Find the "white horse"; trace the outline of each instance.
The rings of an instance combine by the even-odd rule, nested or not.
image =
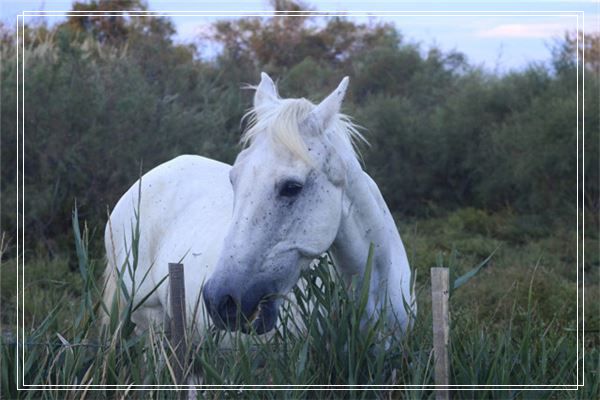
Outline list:
[[[376,184],[362,169],[353,147],[353,140],[360,137],[350,119],[339,112],[348,83],[347,76],[326,99],[316,106],[305,99],[281,99],[271,78],[263,72],[255,93],[253,109],[249,112],[250,126],[241,139],[245,147],[232,166],[196,155],[180,156],[155,168],[146,174],[123,195],[113,210],[105,231],[105,241],[107,257],[105,304],[110,304],[118,288],[117,271],[128,262],[133,263],[132,236],[138,216],[140,228],[136,276],[122,274],[123,283],[136,301],[147,298],[131,317],[139,332],[154,324],[163,324],[169,316],[168,281],[153,290],[168,273],[168,263],[184,260],[187,315],[199,327],[206,326],[209,316],[218,328],[265,333],[274,328],[282,298],[297,284],[301,271],[324,252],[329,251],[344,281],[364,276],[370,244],[375,244],[366,315],[375,319],[386,308],[385,317],[391,325],[405,331],[417,309],[411,286],[411,272],[403,244],[391,214]]]

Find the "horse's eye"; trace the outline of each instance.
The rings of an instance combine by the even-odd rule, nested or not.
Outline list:
[[[280,190],[279,195],[285,197],[293,197],[297,196],[300,192],[304,186],[300,183],[295,181],[286,181],[283,185]]]

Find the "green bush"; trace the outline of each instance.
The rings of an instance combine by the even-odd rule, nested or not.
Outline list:
[[[469,65],[463,54],[430,49],[427,53],[420,46],[404,41],[399,32],[389,25],[365,25],[334,17],[319,27],[302,18],[293,23],[285,18],[251,19],[218,23],[214,39],[225,47],[216,59],[205,61],[193,46],[173,44],[168,21],[122,20],[114,30],[97,23],[91,32],[76,24],[65,24],[52,28],[33,26],[26,28],[25,65],[26,85],[24,204],[27,255],[45,251],[54,256],[64,252],[68,241],[69,212],[75,201],[87,212],[81,216],[101,232],[108,210],[139,174],[179,154],[192,152],[231,163],[239,150],[240,118],[251,104],[252,92],[239,89],[243,83],[256,83],[259,71],[265,69],[278,79],[283,97],[305,96],[318,102],[346,74],[353,78],[344,108],[363,127],[371,145],[362,147],[366,170],[375,178],[393,212],[409,216],[440,216],[457,209],[472,207],[489,212],[513,213],[515,217],[507,236],[541,237],[575,216],[576,144],[576,64],[568,62],[570,55],[558,47],[552,63],[535,65],[500,76]],[[13,240],[16,235],[16,136],[14,118],[16,114],[16,58],[13,32],[4,29],[2,43],[2,175],[2,226]],[[598,153],[598,142],[589,137],[598,130],[597,99],[598,78],[586,73],[586,144],[580,136],[582,168],[586,175],[581,195],[589,215],[599,211],[598,171],[594,160]],[[266,42],[252,39],[267,37],[275,41],[271,49]],[[297,51],[293,57],[269,52]],[[102,29],[110,29],[111,39],[103,39]],[[123,29],[124,37],[113,35]]]
[[[26,106],[25,133],[24,200],[26,241],[29,252],[41,251],[56,255],[64,251],[69,238],[69,213],[75,202],[88,212],[82,216],[101,231],[107,212],[140,173],[183,153],[201,154],[231,162],[237,152],[236,146],[243,103],[237,87],[218,82],[215,71],[194,60],[191,49],[179,47],[144,36],[130,38],[127,46],[113,47],[100,44],[88,37],[62,29],[44,43],[30,43],[25,49],[26,71],[25,90]],[[16,103],[12,98],[16,74],[14,49],[8,43],[3,48],[3,58],[10,67],[3,70],[2,113],[3,134],[2,191],[5,210],[16,204],[16,163],[14,119]],[[2,226],[14,237],[16,218],[12,211],[2,213]]]

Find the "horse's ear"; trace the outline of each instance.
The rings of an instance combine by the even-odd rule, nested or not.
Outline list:
[[[339,85],[331,94],[315,107],[311,114],[315,121],[321,129],[326,128],[332,120],[334,116],[338,114],[348,86],[349,80],[349,76],[344,77]]]
[[[254,108],[259,108],[269,102],[276,100],[278,97],[276,87],[273,81],[265,72],[261,72],[261,80],[256,89],[254,100]]]

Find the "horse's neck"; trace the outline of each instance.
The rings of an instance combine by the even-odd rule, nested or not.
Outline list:
[[[354,275],[363,276],[367,262],[369,246],[373,242],[374,248],[373,266],[371,276],[368,310],[377,314],[379,308],[383,306],[383,297],[386,293],[397,317],[404,319],[402,295],[407,304],[411,304],[410,285],[410,271],[404,247],[391,214],[376,184],[362,169],[357,160],[351,160],[348,164],[348,173],[343,202],[343,213],[339,231],[331,249],[332,257],[345,278],[349,279]]]

